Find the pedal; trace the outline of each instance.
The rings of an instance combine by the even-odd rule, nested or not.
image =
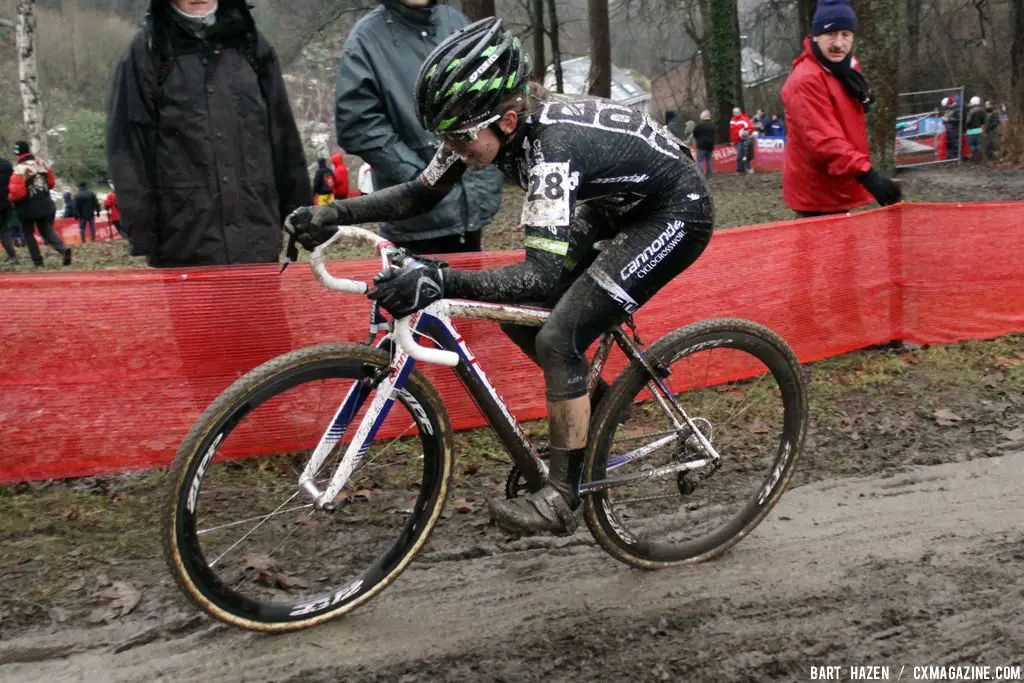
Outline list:
[[[526,481],[518,467],[513,464],[506,479],[505,490],[505,495],[507,499],[511,499],[528,492]],[[549,455],[549,447],[546,445],[537,448],[538,455],[542,460],[546,460]]]

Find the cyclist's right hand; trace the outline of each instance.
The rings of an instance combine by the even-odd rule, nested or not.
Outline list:
[[[341,223],[342,211],[333,203],[321,206],[301,207],[292,212],[285,221],[284,230],[307,250],[311,251],[334,235],[336,231],[336,226]]]

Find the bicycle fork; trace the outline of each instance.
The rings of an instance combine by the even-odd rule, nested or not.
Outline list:
[[[336,498],[343,489],[376,437],[377,432],[386,419],[397,395],[402,390],[415,364],[415,360],[410,357],[396,345],[392,345],[392,358],[386,377],[375,376],[363,378],[351,387],[331,421],[330,425],[314,450],[299,479],[299,484],[314,500],[315,508],[332,512],[337,509]],[[375,389],[376,393],[335,471],[326,489],[321,492],[316,486],[315,477],[329,455],[345,435],[349,426],[364,404],[370,393]],[[377,347],[388,343],[388,337],[383,337]]]

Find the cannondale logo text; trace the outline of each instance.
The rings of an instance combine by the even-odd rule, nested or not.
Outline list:
[[[639,255],[620,270],[620,277],[623,281],[636,274],[639,280],[645,278],[657,264],[664,260],[676,245],[685,237],[684,222],[676,219],[649,245]]]

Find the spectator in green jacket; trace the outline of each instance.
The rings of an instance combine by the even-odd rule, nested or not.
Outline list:
[[[427,166],[440,143],[434,135],[426,131],[416,117],[413,93],[420,66],[437,45],[469,21],[453,6],[437,4],[432,0],[384,0],[356,24],[343,47],[336,93],[336,128],[338,144],[348,153],[358,155],[373,168],[373,187],[378,190],[412,180]],[[499,208],[502,177],[498,168],[490,167],[480,171],[468,171],[460,182],[434,210],[417,218],[380,224],[382,236],[418,254],[480,251],[482,227],[490,222]]]

